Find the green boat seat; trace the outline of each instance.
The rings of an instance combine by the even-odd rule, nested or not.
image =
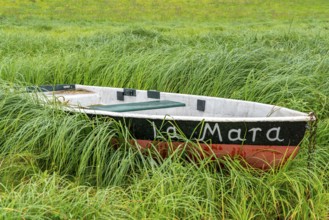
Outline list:
[[[106,111],[117,112],[141,111],[144,110],[160,109],[167,108],[180,107],[184,107],[185,103],[167,100],[157,100],[157,101],[137,102],[120,104],[108,105],[97,105],[89,106],[89,109],[96,110]]]

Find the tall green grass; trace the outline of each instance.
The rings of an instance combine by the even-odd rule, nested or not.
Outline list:
[[[279,15],[274,21],[254,19],[260,17],[261,9],[254,16],[250,16],[251,21],[228,22],[236,17],[220,18],[209,12],[211,22],[190,22],[184,8],[180,18],[169,22],[160,22],[174,11],[163,12],[156,22],[140,22],[151,17],[152,13],[145,13],[140,19],[128,18],[133,23],[117,23],[120,16],[113,14],[113,19],[100,22],[87,13],[83,19],[69,14],[70,10],[81,10],[90,6],[90,1],[86,1],[86,5],[64,6],[62,14],[48,16],[40,8],[48,5],[43,1],[22,1],[16,4],[10,1],[4,1],[1,9],[0,40],[0,218],[7,219],[220,219],[326,219],[329,215],[329,96],[328,21],[309,12],[320,7],[325,11],[320,1],[313,5],[306,1],[298,6],[300,10]],[[123,125],[111,119],[97,118],[91,119],[83,114],[71,114],[61,111],[56,103],[45,105],[37,98],[22,92],[21,88],[27,85],[54,84],[58,83],[76,83],[92,85],[124,87],[235,98],[279,105],[305,112],[315,111],[319,118],[316,149],[311,158],[308,154],[308,139],[304,141],[297,157],[279,170],[259,171],[242,166],[238,159],[187,161],[184,152],[177,151],[168,158],[162,159],[153,150],[141,151],[131,144],[132,137]],[[256,7],[264,7],[271,2],[247,1],[239,2],[231,1],[231,10],[239,10],[239,3],[249,15]],[[277,1],[273,7],[281,7],[289,2]],[[203,7],[195,19],[203,21]],[[48,3],[50,8],[60,4],[60,0]],[[112,1],[113,4],[124,5],[124,1]],[[184,1],[172,3],[192,6]],[[301,19],[303,13],[308,13],[308,19]],[[278,8],[276,12],[289,9]],[[223,3],[214,1],[219,6]]]
[[[218,22],[234,21],[238,20],[239,22],[259,20],[260,21],[283,20],[300,20],[318,18],[327,19],[328,5],[326,0],[293,0],[289,1],[279,0],[275,1],[269,0],[204,0],[200,1],[194,0],[170,0],[166,1],[150,0],[104,0],[100,1],[86,0],[81,1],[71,0],[55,0],[51,1],[35,0],[22,0],[18,1],[6,0],[2,0],[0,4],[0,14],[4,17],[14,17],[20,19],[27,19],[34,18],[51,20],[52,19],[57,19],[73,21],[81,20],[86,21],[102,21],[130,22],[141,21],[145,22],[164,21],[182,21],[207,22],[211,21]]]
[[[294,108],[303,111],[315,111],[319,114],[328,114],[328,64],[328,31],[325,23],[314,27],[302,26],[308,30],[293,29],[289,30],[281,27],[274,28],[269,31],[251,32],[248,27],[238,33],[234,30],[220,31],[214,30],[210,27],[196,26],[194,32],[188,33],[188,28],[173,28],[164,25],[160,28],[156,26],[132,27],[122,25],[118,27],[106,26],[96,27],[90,30],[88,25],[75,29],[69,25],[55,28],[45,32],[30,24],[26,27],[14,28],[9,31],[5,28],[0,33],[1,62],[0,73],[2,78],[11,81],[17,80],[32,84],[76,83],[107,86],[130,87],[142,89],[157,89],[163,91],[198,94],[243,99],[276,104]]]
[[[311,170],[307,165],[307,155],[301,154],[279,170],[262,171],[244,168],[235,158],[222,161],[205,160],[195,163],[184,160],[184,156],[177,152],[165,160],[152,156],[147,156],[129,144],[131,139],[125,128],[115,121],[102,119],[91,119],[82,114],[72,114],[61,111],[55,106],[51,107],[19,91],[10,91],[11,87],[2,84],[0,115],[3,117],[0,123],[1,146],[0,153],[0,188],[1,198],[0,203],[1,217],[5,219],[9,218],[70,219],[83,218],[112,219],[158,219],[162,218],[225,219],[264,219],[271,218],[286,219],[322,219],[327,216],[329,199],[328,186],[328,150],[320,143],[311,162]],[[113,144],[113,138],[120,141]]]

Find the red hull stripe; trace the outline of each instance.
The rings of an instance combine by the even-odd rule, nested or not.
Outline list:
[[[282,165],[290,158],[294,158],[299,150],[299,146],[279,146],[257,145],[248,145],[226,144],[214,144],[210,145],[204,144],[200,144],[204,154],[209,155],[214,155],[219,158],[226,156],[234,157],[238,156],[244,159],[247,163],[253,167],[263,169],[267,169],[271,167],[276,167]],[[161,142],[154,144],[154,142],[149,140],[137,140],[138,145],[139,145],[143,148],[148,148],[152,146],[152,144],[155,145],[162,155],[165,155],[169,146],[166,142]],[[172,142],[171,147],[176,148],[185,144],[184,142]]]

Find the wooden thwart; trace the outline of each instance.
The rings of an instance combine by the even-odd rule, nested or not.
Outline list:
[[[185,103],[167,100],[158,100],[156,101],[141,102],[127,103],[122,104],[106,105],[98,105],[90,106],[89,109],[96,110],[106,111],[117,112],[141,111],[144,110],[160,109],[164,108],[183,107],[184,107]]]

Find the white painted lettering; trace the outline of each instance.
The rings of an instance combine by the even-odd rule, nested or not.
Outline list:
[[[228,139],[231,141],[245,141],[246,139],[241,138],[241,129],[231,129],[230,131],[229,129],[228,135]],[[234,136],[236,137],[232,137],[232,134],[236,134]]]
[[[279,138],[280,134],[280,129],[282,128],[278,127],[274,127],[276,128],[269,129],[267,132],[266,136],[269,141],[277,141],[281,142],[285,140],[283,139],[281,139]],[[271,138],[271,133],[274,133],[274,137],[272,136]]]
[[[215,124],[213,130],[211,127],[208,123],[205,123],[205,127],[204,128],[202,137],[198,140],[201,141],[203,141],[205,138],[208,131],[209,131],[211,135],[214,135],[217,130],[218,137],[220,142],[222,142],[222,138],[220,130],[218,123]]]
[[[172,126],[169,126],[166,131],[170,137],[171,138],[178,138],[177,135],[176,128]]]
[[[252,142],[255,142],[257,133],[257,131],[262,131],[262,129],[260,128],[254,128],[250,129],[247,131],[252,132]]]
[[[154,122],[152,122],[153,132],[154,136],[154,140],[156,137],[156,127]]]
[[[160,138],[162,137],[157,135],[157,130],[156,126],[154,122],[150,123],[152,124],[154,136],[154,139],[159,138]]]
[[[212,127],[209,123],[205,123],[204,127],[200,133],[202,132],[202,136],[197,140],[201,141],[205,141],[206,137],[208,137],[213,140],[214,136],[218,135],[218,140],[219,142],[223,142],[223,137],[218,123],[214,123]],[[224,134],[230,142],[241,141],[241,142],[248,140],[242,135],[244,135],[244,129],[240,128],[236,128],[238,129],[231,129],[228,131],[229,132]],[[281,139],[280,136],[281,127],[273,127],[275,128],[271,128],[266,131],[266,137],[268,141],[275,142],[275,141],[282,142],[284,141],[284,138]],[[247,141],[250,142],[256,142],[259,135],[263,130],[262,128],[258,127],[253,127],[255,128],[251,128],[246,132],[250,132],[251,136],[251,138]],[[166,131],[167,135],[171,138],[178,138],[177,130],[175,126],[170,126],[166,128]],[[159,135],[159,131],[156,126],[154,122],[152,122],[153,131],[153,135],[154,139],[161,138],[161,135]]]

